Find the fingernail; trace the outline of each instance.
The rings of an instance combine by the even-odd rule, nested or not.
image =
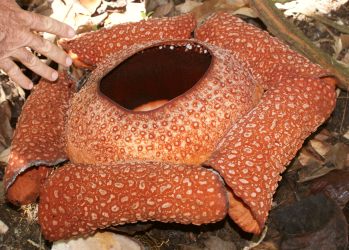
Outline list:
[[[29,90],[33,88],[33,83],[31,81],[28,85],[28,88]]]
[[[67,57],[66,60],[66,66],[70,66],[72,63],[72,59],[69,57]]]
[[[68,32],[68,36],[71,37],[75,36],[75,32],[74,29],[70,28]]]
[[[51,76],[52,81],[55,81],[58,77],[58,73],[57,72],[53,72]]]

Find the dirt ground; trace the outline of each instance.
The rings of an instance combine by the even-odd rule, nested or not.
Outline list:
[[[228,218],[218,223],[202,226],[189,226],[174,224],[152,223],[140,223],[135,225],[112,228],[111,231],[125,232],[138,241],[147,249],[171,250],[176,249],[190,250],[205,249],[242,249],[247,246],[251,249],[347,249],[348,238],[349,200],[349,93],[338,89],[337,105],[331,117],[306,141],[296,157],[288,167],[274,197],[274,205],[267,222],[268,228],[262,242],[253,247],[259,238],[243,232]],[[9,230],[4,234],[0,234],[0,250],[21,249],[25,250],[38,249],[50,249],[52,243],[46,241],[42,238],[39,225],[34,221],[30,221],[25,214],[24,210],[11,205],[5,201],[2,187],[0,193],[0,220],[8,226]],[[295,21],[305,34],[329,54],[333,55],[336,51],[333,47],[336,38],[342,34],[333,28],[327,26],[319,25],[312,19],[307,19],[302,21]],[[341,20],[343,24],[349,25],[349,2],[328,16],[334,19]],[[12,104],[12,115],[11,124],[14,128],[21,105]],[[3,162],[0,166],[0,185],[1,187],[5,164]],[[344,57],[348,51],[349,46],[339,53],[338,57]]]

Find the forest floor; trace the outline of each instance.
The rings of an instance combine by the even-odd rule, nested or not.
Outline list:
[[[267,228],[264,235],[257,237],[243,232],[228,218],[218,223],[201,226],[155,223],[140,223],[135,225],[112,228],[113,232],[126,232],[146,249],[171,250],[175,249],[192,250],[204,249],[208,250],[251,249],[348,249],[349,191],[349,92],[337,88],[337,105],[331,116],[304,144],[302,148],[283,174],[283,178],[274,197],[273,207],[267,222]],[[1,75],[0,80],[0,215],[0,250],[19,249],[51,249],[52,243],[44,241],[35,218],[35,206],[18,208],[6,202],[2,182],[12,136],[21,108],[29,93],[12,85],[5,75]],[[319,20],[298,14],[287,17],[298,26],[308,38],[325,52],[348,66],[349,62],[349,34]],[[188,9],[201,4],[201,1],[186,1],[159,0],[155,1],[146,1],[147,13],[151,12],[153,16],[171,16],[180,14],[184,7]],[[323,15],[331,20],[349,28],[349,3],[345,3],[341,6]],[[27,9],[48,15],[57,10],[41,0],[34,1],[25,0],[17,2]],[[78,26],[80,31],[90,30],[101,24],[102,19],[95,18],[93,23]],[[250,10],[243,9],[241,14],[247,14],[246,20],[264,28],[260,20],[251,17]],[[129,12],[125,2],[118,7],[125,13]],[[138,5],[134,7],[138,10],[144,9],[144,3],[135,1]],[[30,72],[26,72],[35,83],[39,78]],[[205,0],[215,2],[215,7],[224,0]],[[135,18],[131,16],[121,18],[126,20]],[[143,12],[143,19],[148,16]],[[94,9],[93,5],[85,7]]]

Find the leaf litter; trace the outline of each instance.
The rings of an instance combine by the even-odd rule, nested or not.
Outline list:
[[[268,227],[263,238],[256,238],[242,232],[228,219],[213,225],[192,226],[152,223],[144,228],[144,223],[133,225],[132,229],[125,227],[117,227],[111,230],[130,234],[126,237],[132,238],[145,249],[215,249],[223,249],[307,249],[309,242],[318,248],[337,245],[340,249],[347,244],[347,222],[345,218],[349,218],[349,115],[348,92],[338,90],[337,106],[331,118],[304,145],[283,175],[283,179],[275,196]],[[82,33],[123,22],[138,21],[147,18],[177,15],[191,11],[202,20],[215,10],[226,10],[234,12],[253,24],[263,27],[258,20],[253,19],[256,15],[249,5],[247,0],[150,0],[145,2],[139,1],[122,1],[107,9],[113,1],[97,0],[21,0],[21,5],[32,11],[50,16],[71,25]],[[349,24],[349,17],[345,14],[349,7],[348,1],[309,0],[307,1],[292,1],[276,5],[320,47],[329,54],[345,65],[349,65],[349,34],[338,28]],[[35,207],[23,207],[19,210],[5,202],[3,192],[0,192],[0,222],[7,226],[0,234],[0,249],[51,249],[51,243],[45,242],[35,221]],[[0,75],[0,185],[6,163],[8,159],[9,148],[16,121],[19,115],[27,93],[12,84],[5,75]],[[55,41],[55,37],[44,34],[45,38]],[[331,22],[322,21],[328,18]]]

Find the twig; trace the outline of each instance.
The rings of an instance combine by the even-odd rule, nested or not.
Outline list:
[[[37,247],[39,249],[43,249],[42,246],[35,242],[30,239],[29,239],[26,241],[35,247]]]
[[[324,16],[314,15],[309,17],[312,18],[320,22],[337,30],[342,33],[349,34],[349,27],[344,25],[341,25],[330,19]]]
[[[333,58],[319,49],[293,24],[286,20],[282,13],[275,7],[273,2],[269,0],[250,0],[250,6],[255,10],[259,17],[265,24],[270,32],[284,41],[315,63],[319,64],[330,71],[339,81],[337,86],[345,90],[349,90],[349,67],[339,63]]]

